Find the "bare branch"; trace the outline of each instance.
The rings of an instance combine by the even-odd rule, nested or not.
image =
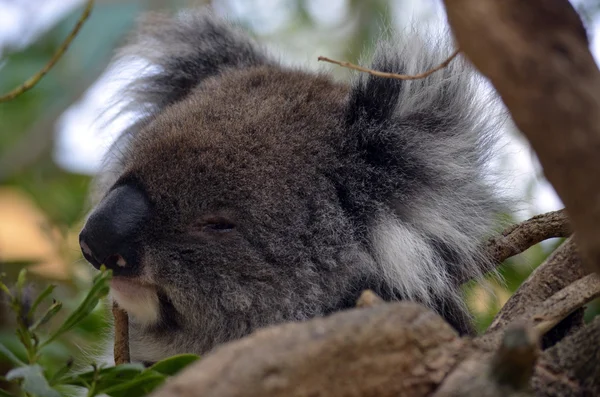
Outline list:
[[[539,242],[552,238],[561,237],[569,237],[572,233],[572,229],[567,215],[565,209],[538,215],[521,223],[510,227],[503,231],[501,235],[492,238],[487,242],[486,250],[493,261],[499,264],[511,257],[521,253]]]
[[[38,72],[18,87],[0,97],[0,103],[9,101],[13,99],[34,87],[50,70],[58,61],[66,51],[75,37],[79,32],[84,23],[88,18],[93,7],[94,0],[88,0],[84,11],[73,29],[60,46],[47,64]]]
[[[503,329],[510,323],[519,318],[532,318],[535,314],[534,310],[540,307],[543,302],[562,289],[585,276],[586,272],[583,267],[572,236],[571,237],[552,253],[543,264],[538,267],[511,297],[501,310],[487,330],[486,334],[494,333]]]
[[[534,325],[537,332],[542,335],[548,332],[561,321],[574,311],[600,296],[600,277],[595,274],[590,274],[564,288],[545,301],[539,311],[533,317]]]
[[[371,75],[379,77],[403,80],[416,80],[425,78],[449,65],[450,62],[460,53],[460,49],[456,49],[446,60],[437,66],[425,72],[414,75],[409,75],[393,73],[383,72],[364,67],[348,62],[335,60],[322,56],[318,56],[318,61],[322,61],[332,63],[340,66],[346,68],[370,74]]]

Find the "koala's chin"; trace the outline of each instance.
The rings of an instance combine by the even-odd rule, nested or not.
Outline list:
[[[109,284],[111,289],[110,296],[115,302],[133,318],[133,320],[143,326],[150,326],[157,323],[160,317],[160,303],[159,301],[157,287],[151,284],[134,279],[121,277],[114,277]]]

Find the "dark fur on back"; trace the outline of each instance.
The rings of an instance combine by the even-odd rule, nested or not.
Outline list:
[[[391,80],[362,75],[349,85],[336,83],[327,76],[283,67],[266,57],[248,37],[202,10],[170,18],[160,16],[147,19],[124,55],[144,58],[155,67],[131,84],[129,108],[145,111],[142,120],[130,128],[115,145],[98,180],[99,201],[115,184],[132,184],[144,191],[152,204],[152,218],[139,233],[140,278],[156,286],[159,315],[153,320],[136,319],[137,306],[130,302],[132,349],[132,359],[152,362],[172,354],[185,352],[204,353],[220,343],[244,336],[257,328],[286,321],[301,321],[353,306],[361,290],[371,288],[387,299],[413,299],[436,309],[462,332],[469,332],[469,321],[455,280],[465,275],[477,276],[486,263],[477,248],[487,233],[500,206],[484,177],[492,127],[482,116],[483,111],[474,98],[477,86],[475,77],[460,59],[426,79],[413,81]],[[451,49],[412,36],[378,48],[373,67],[387,71],[416,74],[440,63]],[[225,219],[236,227],[226,233],[206,233],[202,227],[206,219]]]

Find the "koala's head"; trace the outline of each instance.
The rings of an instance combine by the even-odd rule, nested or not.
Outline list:
[[[390,80],[359,79],[351,87],[333,82],[329,77],[283,68],[265,57],[247,37],[203,12],[170,20],[160,16],[143,22],[139,36],[126,53],[146,57],[155,67],[154,73],[138,78],[130,88],[136,99],[129,105],[147,111],[146,116],[124,133],[109,154],[107,165],[99,177],[100,198],[81,233],[80,242],[85,258],[96,267],[103,264],[113,270],[112,297],[130,314],[132,359],[151,362],[172,354],[186,352],[203,353],[222,342],[238,338],[262,326],[306,319],[350,307],[364,288],[374,289],[387,298],[415,298],[431,305],[452,306],[442,294],[452,294],[451,278],[460,273],[457,261],[467,270],[473,258],[470,239],[487,226],[490,200],[486,186],[478,180],[477,139],[466,138],[468,118],[456,113],[460,91],[453,91],[455,80],[429,80],[440,89],[439,97],[432,96],[433,89]],[[379,66],[397,72],[407,71],[399,56],[382,56]],[[444,202],[438,191],[443,191],[450,199]],[[460,203],[468,195],[469,206]]]

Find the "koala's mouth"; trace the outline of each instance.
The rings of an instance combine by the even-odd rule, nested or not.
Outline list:
[[[138,322],[144,325],[151,325],[157,322],[160,317],[160,310],[159,293],[158,288],[154,285],[134,279],[126,277],[120,277],[116,276],[111,280],[110,285],[112,298],[116,301],[118,305],[134,318]]]

